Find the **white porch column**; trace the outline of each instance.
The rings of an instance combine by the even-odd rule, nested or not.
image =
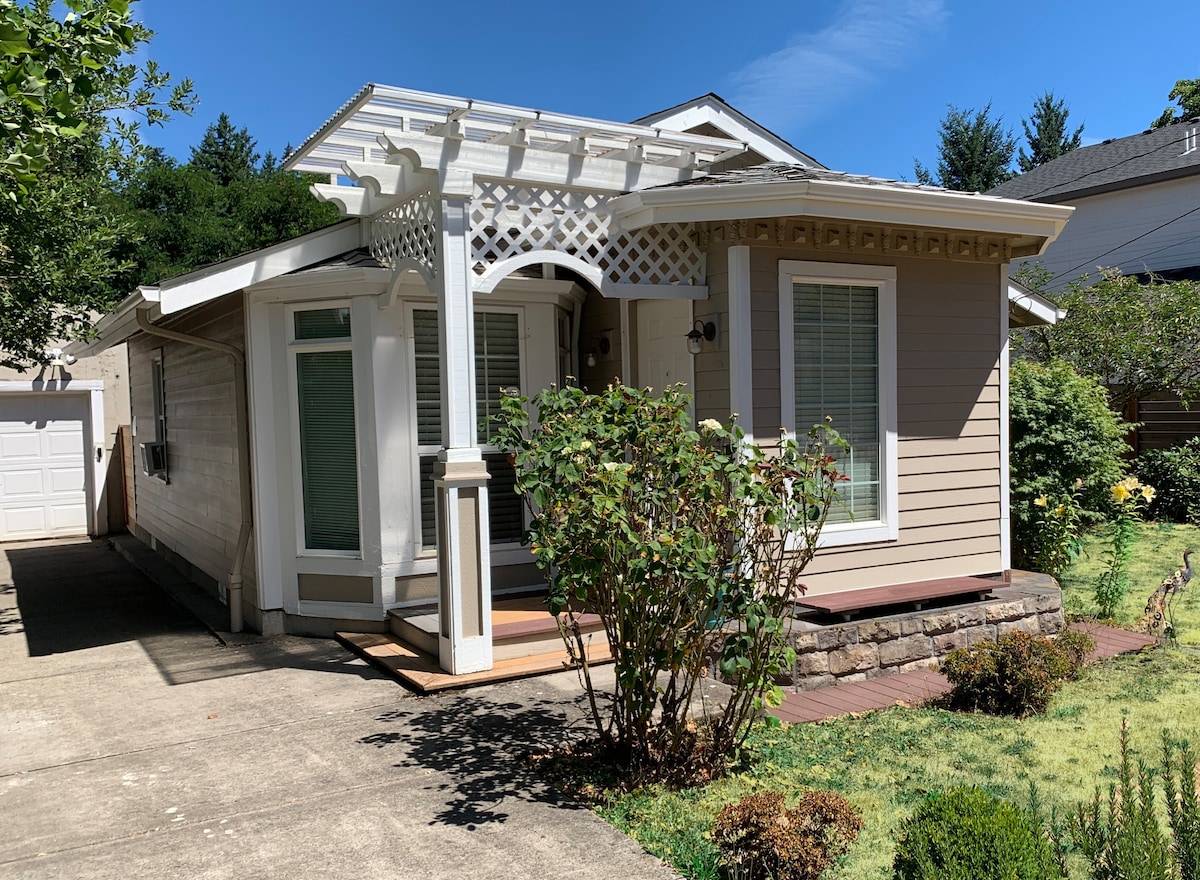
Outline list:
[[[731,410],[738,414],[738,422],[744,431],[746,443],[754,442],[752,314],[751,299],[750,246],[739,245],[728,248],[728,290],[730,366],[730,396]]]
[[[434,473],[438,554],[439,601],[439,664],[453,675],[492,669],[491,597],[487,470],[477,443],[472,272],[470,268],[469,195],[443,194],[441,201],[440,257],[438,300],[442,409],[443,449]]]

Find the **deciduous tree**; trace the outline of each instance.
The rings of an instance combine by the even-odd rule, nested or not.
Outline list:
[[[123,266],[114,249],[132,232],[108,193],[109,180],[128,174],[142,153],[138,135],[138,123],[160,124],[173,112],[190,112],[193,100],[188,79],[172,86],[169,76],[150,61],[140,65],[134,59],[153,33],[133,20],[130,0],[35,0],[26,4],[0,0],[0,365],[24,367],[44,359],[46,344],[85,333],[94,314],[110,308],[119,294],[113,283]]]
[[[1168,96],[1168,100],[1178,103],[1178,107],[1168,106],[1151,125],[1152,128],[1158,128],[1198,116],[1200,116],[1200,78],[1194,79],[1182,79],[1176,82],[1174,87]]]

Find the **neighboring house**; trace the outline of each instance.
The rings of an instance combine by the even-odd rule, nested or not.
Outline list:
[[[1051,273],[1047,291],[1052,294],[1081,276],[1097,277],[1099,267],[1116,268],[1129,275],[1152,273],[1171,279],[1200,279],[1200,117],[1075,150],[992,189],[991,195],[1072,206],[1077,210],[1065,232],[1037,260]],[[1200,409],[1184,410],[1174,396],[1164,394],[1135,402],[1125,417],[1145,423],[1137,438],[1138,449],[1163,448],[1200,434]]]
[[[23,372],[0,368],[0,542],[98,534],[124,529],[124,494],[121,450],[117,438],[118,427],[129,423],[129,401],[125,345],[118,345],[98,357],[71,363],[59,352],[49,351],[50,364]]]
[[[440,661],[447,671],[463,673],[492,667],[491,597],[543,582],[520,541],[525,519],[505,456],[489,442],[501,387],[531,392],[574,375],[586,383],[623,380],[656,388],[680,380],[695,390],[697,419],[738,414],[748,434],[768,443],[829,416],[853,445],[845,494],[855,518],[830,525],[805,581],[814,593],[932,578],[1005,572],[1008,567],[1006,400],[1008,320],[1053,319],[1053,307],[1035,297],[1009,303],[1008,262],[1039,253],[1061,230],[1071,210],[828,171],[711,95],[666,111],[645,124],[624,124],[368,85],[290,156],[288,168],[331,175],[313,190],[350,218],[338,225],[138,291],[99,324],[99,338],[77,354],[128,341],[135,440],[145,460],[136,482],[137,535],[229,595],[234,627],[243,613],[262,632],[385,631],[389,609],[436,601]],[[701,330],[700,353],[689,354],[687,333]]]

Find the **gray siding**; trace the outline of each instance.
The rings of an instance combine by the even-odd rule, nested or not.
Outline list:
[[[152,359],[161,349],[165,391],[164,396],[167,428],[168,480],[144,475],[139,466],[135,470],[135,499],[138,530],[215,582],[225,582],[234,556],[240,523],[237,477],[233,369],[230,358],[213,351],[141,333],[129,342],[131,405],[136,426],[135,445],[153,439]],[[244,329],[241,294],[235,294],[190,312],[183,320],[162,323],[167,328],[243,347]],[[256,594],[254,561],[252,548],[245,569],[245,602],[252,603]]]
[[[595,393],[602,389],[618,377],[627,382],[629,377],[622,376],[622,338],[619,300],[603,297],[597,290],[590,290],[582,308],[578,346],[579,350],[579,374],[580,386]],[[587,350],[601,335],[609,340],[610,351],[606,354],[597,353],[595,367],[587,367]]]
[[[695,302],[693,313],[697,321],[714,321],[718,330],[717,338],[711,343],[705,342],[702,352],[694,357],[695,383],[694,393],[696,402],[695,414],[697,421],[709,418],[724,422],[732,415],[730,402],[728,265],[726,249],[714,247],[708,257],[707,283],[709,290],[709,299]],[[739,423],[746,424],[747,420],[739,413]]]

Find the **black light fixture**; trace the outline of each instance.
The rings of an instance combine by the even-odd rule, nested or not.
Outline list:
[[[693,327],[686,336],[687,340],[687,347],[690,354],[697,355],[702,351],[703,342],[716,340],[716,324],[710,321],[706,322],[700,320],[696,320]]]
[[[606,355],[610,352],[610,342],[607,336],[600,336],[592,339],[585,351],[587,367],[595,367],[597,362],[597,354]]]

